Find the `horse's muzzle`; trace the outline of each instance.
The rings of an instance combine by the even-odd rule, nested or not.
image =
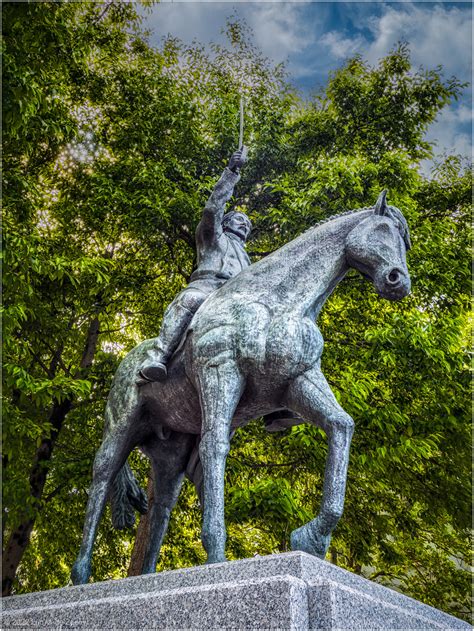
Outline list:
[[[383,271],[375,281],[375,285],[378,293],[384,298],[391,300],[399,300],[405,297],[410,293],[411,287],[411,282],[408,273],[400,268],[395,267]]]

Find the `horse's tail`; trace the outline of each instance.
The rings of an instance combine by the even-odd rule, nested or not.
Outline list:
[[[135,510],[142,514],[146,513],[148,509],[148,502],[146,493],[139,485],[127,461],[119,471],[112,485],[110,496],[112,515],[112,523],[115,528],[120,529],[124,529],[132,526],[135,522]]]

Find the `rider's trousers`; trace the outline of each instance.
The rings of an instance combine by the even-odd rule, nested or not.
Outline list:
[[[151,351],[159,352],[160,357],[160,361],[166,364],[178,346],[180,341],[191,321],[194,314],[210,293],[222,285],[226,281],[219,279],[203,279],[191,282],[186,288],[179,293],[165,311],[159,335],[154,341]]]

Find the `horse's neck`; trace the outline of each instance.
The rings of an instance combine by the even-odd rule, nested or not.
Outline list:
[[[371,211],[361,211],[356,213],[338,217],[308,231],[267,258],[253,266],[258,288],[259,300],[269,305],[274,313],[280,312],[298,316],[316,318],[325,301],[349,269],[345,255],[345,244],[348,233]]]

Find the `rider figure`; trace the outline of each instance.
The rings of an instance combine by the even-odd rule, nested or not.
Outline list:
[[[233,154],[207,202],[196,232],[197,258],[197,269],[193,272],[189,285],[181,291],[165,311],[160,332],[139,370],[139,374],[142,379],[139,384],[165,380],[167,376],[167,363],[176,349],[194,314],[207,297],[231,278],[250,265],[250,261],[245,249],[245,243],[251,231],[251,222],[244,213],[232,211],[224,215],[226,204],[232,196],[234,188],[240,177],[239,172],[246,161],[247,149],[243,147]]]
[[[187,287],[179,293],[165,311],[159,336],[154,338],[154,342],[140,368],[138,385],[156,381],[164,381],[167,377],[167,365],[198,308],[211,293],[220,287],[228,280],[250,265],[250,260],[245,250],[245,244],[251,230],[251,222],[244,213],[231,211],[224,215],[225,206],[233,194],[234,188],[240,178],[240,170],[246,162],[247,150],[245,146],[233,153],[205,206],[201,220],[196,230],[197,266]],[[301,423],[302,419],[287,410],[282,410],[267,415],[264,420],[267,431],[274,432]]]

